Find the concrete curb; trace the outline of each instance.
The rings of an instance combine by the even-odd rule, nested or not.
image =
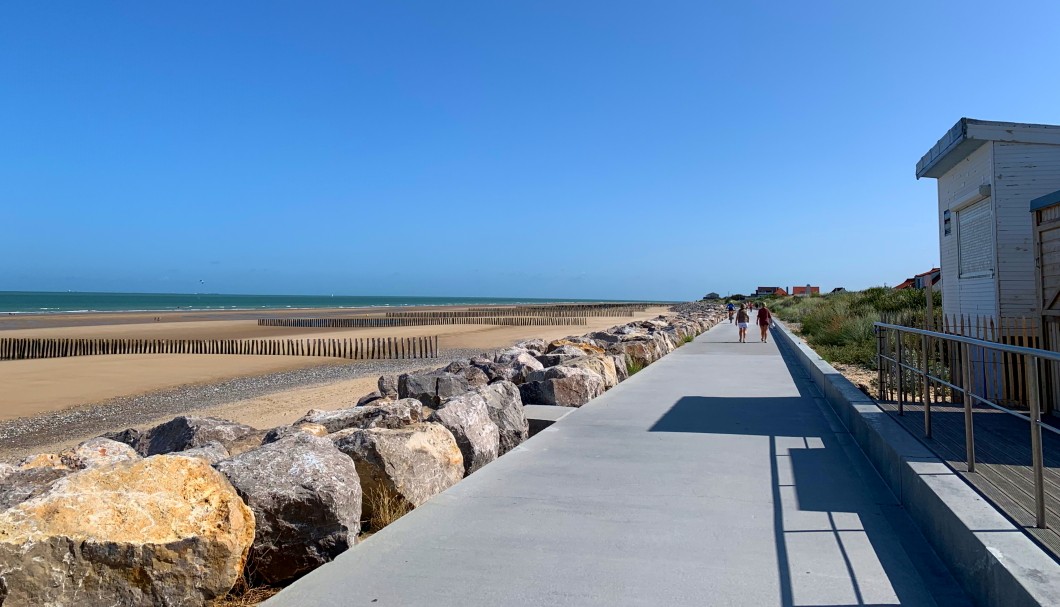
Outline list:
[[[783,325],[778,322],[773,334],[794,350],[799,364],[820,389],[825,399],[932,546],[976,604],[994,606],[1025,606],[1060,605],[1060,566],[1017,527],[985,500],[918,440]]]

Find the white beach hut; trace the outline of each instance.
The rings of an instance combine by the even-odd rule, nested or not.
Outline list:
[[[944,315],[987,318],[998,322],[1015,319],[1027,319],[1031,335],[1038,335],[1036,318],[1038,314],[1033,223],[1028,212],[1030,201],[1060,188],[1060,126],[986,121],[962,118],[916,164],[916,178],[937,178],[938,198],[938,217]]]

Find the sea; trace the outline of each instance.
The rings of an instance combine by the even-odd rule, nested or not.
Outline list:
[[[268,310],[314,308],[345,308],[468,305],[496,305],[599,302],[608,300],[514,298],[466,297],[382,296],[314,295],[259,295],[136,293],[0,291],[0,313],[7,315],[16,314],[50,314],[104,312],[142,312],[228,310]]]

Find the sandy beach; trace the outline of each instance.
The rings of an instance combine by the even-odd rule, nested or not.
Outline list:
[[[104,432],[129,427],[147,427],[184,412],[222,417],[264,429],[295,420],[310,408],[331,409],[354,405],[357,398],[373,390],[378,374],[444,365],[447,359],[498,349],[527,338],[555,339],[630,322],[630,317],[589,317],[585,326],[524,326],[458,325],[349,329],[312,329],[256,326],[255,318],[283,316],[302,317],[351,316],[354,310],[285,310],[281,314],[241,311],[19,316],[0,319],[0,337],[207,339],[397,337],[438,336],[440,353],[437,360],[363,361],[282,356],[180,355],[141,355],[95,356],[36,360],[0,361],[0,435],[6,427],[7,440],[0,441],[0,459],[9,459],[33,452],[51,451]],[[187,395],[152,416],[151,396],[169,393]],[[280,378],[263,388],[259,382],[232,382],[238,378]],[[666,307],[653,307],[633,318],[649,318],[666,312]],[[20,427],[47,427],[32,437],[19,435]],[[99,423],[63,424],[65,419],[91,417]],[[209,394],[211,386],[228,386],[221,395]],[[255,384],[251,391],[237,387],[244,384]],[[115,416],[122,403],[129,410]]]

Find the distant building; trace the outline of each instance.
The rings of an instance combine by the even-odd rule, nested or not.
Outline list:
[[[930,287],[934,290],[941,290],[941,268],[933,268],[928,271],[907,279],[893,288],[898,289],[902,289],[911,288],[922,289]]]
[[[785,295],[787,294],[783,288],[779,287],[765,287],[759,286],[756,290],[754,294],[756,296],[762,296]]]
[[[709,300],[713,300],[720,299],[720,295],[716,292],[712,292],[705,295],[704,299]]]
[[[805,286],[795,286],[791,288],[791,294],[795,296],[805,296],[817,294],[820,295],[820,287],[807,285]]]
[[[836,287],[829,293],[843,293],[847,291],[845,288],[841,287]]]

